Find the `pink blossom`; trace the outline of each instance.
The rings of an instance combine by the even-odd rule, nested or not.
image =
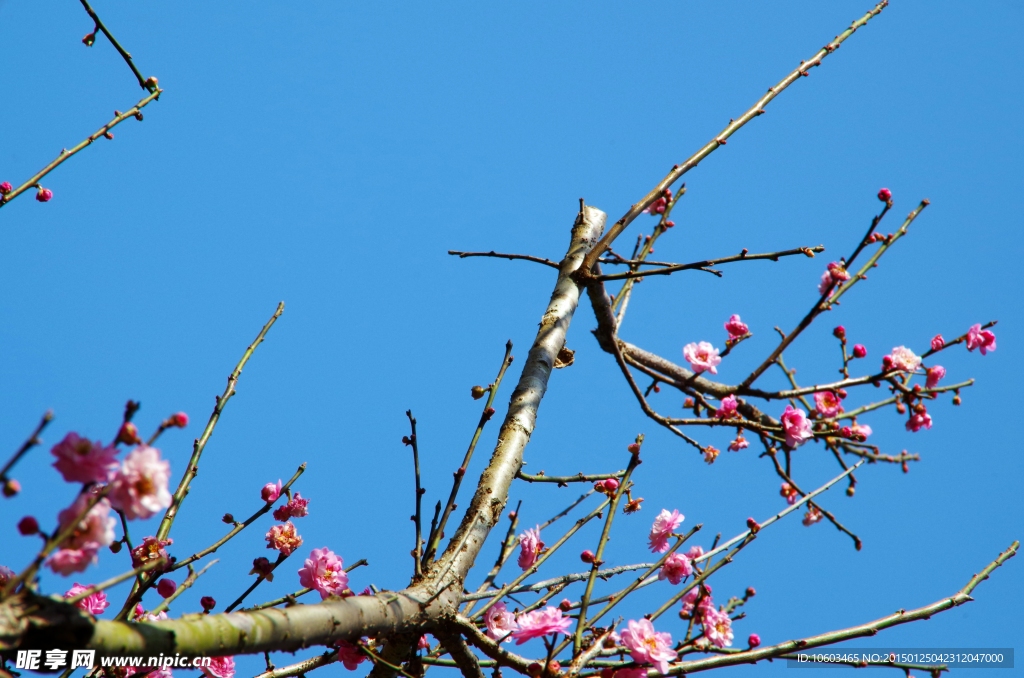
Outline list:
[[[704,555],[704,551],[702,547],[698,545],[694,545],[688,550],[686,554],[688,558],[692,561],[701,557]]]
[[[633,620],[628,621],[628,629],[621,633],[623,645],[629,650],[632,658],[635,662],[643,664],[650,663],[661,673],[665,674],[668,670],[668,662],[677,659],[677,654],[672,648],[672,639],[670,634],[666,632],[656,632],[650,620],[641,618],[639,621]]]
[[[761,640],[758,634],[751,634],[748,640],[748,644],[750,648],[756,648],[761,644]]]
[[[67,576],[76,572],[83,572],[91,564],[98,563],[98,553],[99,547],[95,545],[76,549],[68,548],[60,548],[47,559],[46,563],[55,573]]]
[[[269,483],[264,486],[261,491],[261,498],[268,503],[276,501],[279,497],[282,489],[282,483],[280,479],[275,483]]]
[[[6,566],[0,565],[0,588],[4,588],[12,578],[16,576],[16,573]]]
[[[5,181],[0,184],[0,194],[5,196],[13,190],[13,186],[9,182]]]
[[[707,585],[701,585],[691,589],[683,596],[681,613],[685,618],[693,615],[695,602],[700,598],[699,606],[697,609],[697,616],[700,617],[709,609],[714,609],[711,593],[711,587]],[[700,597],[700,592],[702,588],[706,590],[705,596]]]
[[[212,657],[210,665],[202,667],[202,672],[209,678],[232,678],[235,674],[235,662],[233,657]]]
[[[114,529],[117,521],[110,515],[110,505],[106,499],[100,499],[79,522],[69,538],[61,544],[61,548],[48,559],[47,564],[53,571],[66,576],[71,573],[84,571],[89,565],[98,561],[98,549],[107,546],[114,540]],[[88,493],[81,493],[69,508],[62,510],[58,515],[58,531],[63,531],[84,511],[92,495]]]
[[[845,282],[849,280],[850,276],[842,264],[838,262],[831,262],[828,266],[826,271],[822,277],[818,288],[819,294],[823,295],[832,287],[833,283]]]
[[[930,344],[932,351],[938,351],[942,349],[945,343],[943,338],[941,334],[937,334],[931,341]]]
[[[715,412],[715,417],[722,419],[732,418],[737,416],[737,399],[732,394],[723,398],[720,402],[720,407]]]
[[[487,629],[487,635],[493,640],[505,642],[509,642],[513,639],[510,634],[519,628],[513,613],[509,611],[504,603],[497,603],[489,609],[485,615],[485,622]]]
[[[812,437],[812,423],[807,417],[805,412],[801,409],[795,408],[791,405],[787,405],[786,409],[781,417],[781,421],[785,434],[785,444],[791,448],[795,448],[802,444]]]
[[[709,464],[713,464],[720,452],[718,449],[709,445],[703,449],[704,461]]]
[[[933,389],[946,374],[945,368],[940,365],[935,366],[930,368],[926,368],[926,388]]]
[[[721,363],[718,349],[713,347],[709,342],[703,342],[696,343],[691,343],[686,345],[683,349],[684,358],[689,362],[693,371],[698,374],[707,371],[713,374],[717,374],[716,366]]]
[[[858,436],[858,439],[862,442],[868,438],[873,432],[872,428],[868,425],[864,424],[864,425],[854,422],[850,428],[851,432],[854,436]]]
[[[57,459],[53,465],[61,474],[66,482],[94,483],[107,483],[117,470],[118,463],[116,459],[117,449],[113,447],[104,447],[98,440],[94,443],[71,432],[59,443],[52,448],[51,452]]]
[[[973,351],[976,348],[980,348],[981,354],[985,356],[987,352],[996,350],[996,339],[993,332],[986,330],[982,330],[980,324],[975,324],[968,330],[966,341],[966,345],[969,351]]]
[[[781,484],[780,495],[784,497],[789,505],[793,505],[797,499],[797,491],[788,482],[784,482]]]
[[[746,335],[749,331],[749,327],[740,320],[740,316],[734,314],[729,319],[724,326],[729,335],[729,339],[737,339]]]
[[[819,415],[823,417],[831,417],[835,416],[840,412],[841,406],[841,400],[831,391],[818,392],[814,394],[815,408]]]
[[[137,568],[157,559],[162,559],[167,560],[169,564],[171,560],[165,548],[167,546],[173,543],[173,539],[159,540],[152,536],[147,536],[140,545],[131,550],[132,560],[132,566]]]
[[[520,553],[518,559],[518,564],[524,572],[534,565],[538,558],[545,548],[545,544],[540,538],[540,529],[538,525],[535,528],[526,530],[520,537]]]
[[[531,639],[551,634],[564,633],[572,623],[572,618],[564,617],[560,608],[549,606],[543,609],[521,614],[517,617],[518,629],[512,635],[518,645],[522,644]]]
[[[720,648],[731,646],[734,636],[731,624],[731,619],[727,613],[710,608],[703,614],[703,623],[706,637],[716,646]]]
[[[276,549],[284,555],[289,555],[297,549],[302,543],[302,538],[298,534],[293,524],[289,521],[282,524],[272,526],[264,538],[268,543],[267,548]]]
[[[812,525],[823,519],[823,515],[817,507],[810,506],[802,521],[803,525],[808,526]]]
[[[731,442],[728,448],[729,451],[739,451],[748,447],[749,447],[749,443],[740,433],[736,439]]]
[[[285,504],[274,511],[273,516],[276,520],[283,522],[291,518],[304,517],[308,515],[308,507],[309,500],[301,497],[300,493],[296,492],[294,496]]]
[[[429,650],[430,646],[430,643],[426,635],[422,635],[419,639],[417,646],[417,650]]]
[[[343,640],[338,640],[335,645],[338,649],[338,655],[347,670],[354,670],[363,662],[368,658],[357,645]]]
[[[102,614],[109,605],[106,595],[102,590],[89,595],[75,603],[77,607],[91,614],[96,615]],[[64,594],[65,599],[71,598],[87,590],[89,587],[83,586],[76,582],[71,589]]]
[[[161,459],[159,450],[143,445],[133,449],[126,457],[120,469],[111,482],[109,496],[111,505],[121,510],[129,520],[139,518],[145,519],[170,506],[172,499],[168,486],[170,475],[170,466],[168,462]]]
[[[681,582],[682,578],[692,574],[692,567],[689,558],[679,553],[671,554],[660,569],[658,578],[661,580],[668,579],[672,585],[677,585]]]
[[[909,349],[903,346],[894,347],[889,357],[891,364],[891,369],[907,372],[913,372],[920,366],[921,358],[917,356]]]
[[[681,524],[685,518],[677,509],[670,512],[663,508],[654,521],[649,536],[649,547],[652,552],[663,553],[669,550],[668,539],[671,535]]]
[[[932,417],[926,412],[912,414],[905,426],[906,430],[912,432],[919,432],[922,428],[929,429],[932,427]]]
[[[662,214],[666,211],[667,201],[671,196],[671,191],[666,189],[665,195],[660,196],[653,203],[643,210],[643,213],[655,215]]]
[[[339,596],[348,589],[349,579],[343,568],[343,560],[330,550],[326,548],[312,550],[309,558],[305,560],[304,566],[298,571],[300,584],[305,587],[317,590],[320,594],[322,600],[332,595]]]

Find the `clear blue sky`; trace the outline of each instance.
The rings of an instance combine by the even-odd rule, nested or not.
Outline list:
[[[478,415],[468,387],[493,379],[507,338],[521,364],[553,285],[553,271],[530,263],[448,257],[446,249],[507,251],[561,258],[580,196],[615,218],[777,81],[868,9],[870,2],[485,4],[227,3],[118,3],[96,0],[95,8],[149,76],[167,90],[160,101],[45,179],[55,198],[43,205],[26,195],[0,210],[0,449],[14,451],[48,407],[57,414],[46,443],[16,468],[24,493],[0,504],[1,561],[19,569],[36,543],[16,535],[16,520],[33,513],[48,527],[75,492],[51,469],[48,448],[70,430],[109,441],[128,398],[143,402],[137,421],[145,434],[174,410],[189,412],[193,426],[166,434],[160,446],[178,474],[233,364],[281,299],[288,309],[249,365],[207,452],[178,526],[174,553],[184,557],[221,536],[224,511],[243,517],[258,507],[260,486],[310,464],[297,488],[313,501],[299,525],[307,549],[324,546],[372,565],[352,574],[352,587],[402,588],[410,572],[412,480],[405,409],[419,417],[427,505],[446,495]],[[1020,437],[1013,426],[1020,358],[1022,89],[1021,4],[899,0],[687,177],[688,193],[655,257],[673,262],[823,243],[825,256],[731,266],[722,280],[696,271],[643,282],[633,297],[622,338],[681,362],[681,346],[691,341],[724,342],[723,321],[738,312],[755,333],[719,370],[722,381],[739,381],[803,315],[826,263],[850,251],[879,207],[875,192],[889,186],[897,206],[881,230],[891,232],[922,197],[933,202],[875,272],[786,354],[805,384],[832,379],[837,351],[829,330],[839,322],[870,351],[865,371],[897,344],[923,351],[932,335],[957,336],[972,324],[997,319],[998,351],[985,357],[956,348],[941,357],[950,380],[977,379],[957,409],[946,398],[929,408],[935,427],[910,435],[892,410],[865,416],[884,452],[920,452],[908,475],[882,464],[863,469],[854,499],[832,490],[821,502],[865,541],[861,553],[827,522],[805,529],[796,516],[766,532],[713,582],[717,598],[759,590],[735,632],[773,643],[864,622],[948,597],[1022,533]],[[622,468],[631,438],[646,432],[645,461],[636,476],[645,511],[617,522],[608,563],[644,562],[646,531],[659,508],[677,508],[704,528],[699,543],[740,533],[748,516],[765,518],[784,506],[771,465],[753,452],[724,453],[713,466],[643,416],[614,365],[592,339],[593,313],[583,306],[569,333],[577,364],[554,375],[526,459],[532,472],[598,472]],[[0,62],[2,69],[0,179],[17,184],[143,95],[124,63],[103,37],[90,50],[79,42],[92,24],[75,1],[0,2]],[[1021,641],[1022,562],[1012,561],[976,590],[976,602],[851,646],[1012,647]],[[220,552],[221,561],[172,608],[175,615],[198,609],[198,596],[213,594],[221,608],[248,585],[251,559],[262,554],[266,519]],[[577,496],[576,489],[515,487],[526,526],[542,521]],[[838,472],[821,447],[809,445],[797,453],[796,477],[811,487]],[[295,556],[253,602],[298,589]],[[90,583],[127,569],[127,555],[110,556],[76,580]],[[591,529],[553,563],[551,574],[580,567],[574,555],[597,541]],[[669,595],[665,585],[650,588],[622,613],[638,617]],[[494,443],[496,424],[487,430],[467,477],[474,482]],[[682,397],[666,390],[652,401],[663,413],[678,415]],[[619,250],[654,223],[644,216],[623,237]],[[725,448],[728,433],[699,431],[700,441]],[[72,581],[44,576],[45,589],[61,593]],[[855,404],[882,393],[872,389],[852,394]],[[681,636],[682,624],[665,617],[665,629]],[[134,524],[135,539],[156,528]],[[494,542],[479,560],[493,562]]]

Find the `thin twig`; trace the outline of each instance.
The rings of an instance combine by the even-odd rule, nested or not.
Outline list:
[[[422,529],[421,510],[422,496],[424,492],[421,487],[418,448],[418,441],[416,429],[416,419],[412,416],[411,409],[405,412],[412,428],[408,440],[413,452],[415,491],[415,512],[413,516],[415,536],[415,544],[412,554],[414,561],[414,575],[417,579],[422,576],[421,564],[422,554]]]
[[[53,419],[53,414],[52,410],[48,410],[44,415],[34,431],[13,456],[6,463],[0,471],[0,486],[8,480],[7,474],[20,459],[30,450],[34,447],[41,444],[42,440],[38,437],[46,427]]]
[[[508,254],[497,253],[493,251],[487,252],[462,252],[449,250],[448,255],[456,255],[461,258],[474,257],[489,257],[502,258],[512,260],[525,260],[543,264],[558,269],[560,264],[547,259],[528,255]]]
[[[81,0],[82,5],[94,22],[96,29],[100,30],[107,38],[126,62],[139,82],[140,87],[151,91],[155,85],[151,87],[134,64],[132,57],[120,44],[114,37],[99,17],[86,0]]]
[[[741,254],[723,258],[685,264],[677,264],[662,268],[601,275],[596,278],[602,281],[624,280],[652,275],[669,275],[678,271],[698,269],[705,270],[709,267],[721,264],[740,261],[769,259],[776,262],[780,257],[797,255],[814,256],[808,253],[819,253],[825,250],[824,246],[820,246],[806,247],[771,253],[757,254]]]

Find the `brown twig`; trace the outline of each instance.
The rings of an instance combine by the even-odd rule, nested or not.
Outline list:
[[[598,280],[606,281],[622,280],[653,275],[670,275],[675,272],[695,269],[706,270],[712,266],[740,261],[757,260],[765,260],[777,261],[781,257],[801,254],[808,256],[824,251],[824,246],[819,246],[813,247],[805,247],[771,253],[757,254],[741,254],[723,258],[685,264],[675,264],[663,268],[634,271],[596,276]]]
[[[527,255],[497,253],[493,251],[487,252],[465,252],[448,250],[448,255],[456,255],[461,258],[474,257],[487,257],[502,258],[512,260],[525,260],[543,264],[558,269],[559,264],[548,259]]]

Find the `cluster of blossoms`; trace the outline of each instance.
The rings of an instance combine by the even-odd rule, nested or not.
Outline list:
[[[848,281],[850,277],[843,264],[839,262],[831,262],[822,276],[819,284],[818,291],[820,295],[824,295],[832,288],[834,284]]]
[[[663,553],[669,550],[669,546],[668,539],[677,528],[681,525],[685,518],[677,509],[670,512],[666,509],[662,509],[653,524],[649,536],[649,547],[652,552],[659,553]]]
[[[672,193],[671,189],[665,189],[662,195],[646,208],[642,211],[645,213],[655,215],[665,214],[666,209],[669,201],[672,197]]]
[[[703,625],[706,638],[717,647],[722,648],[731,646],[734,636],[731,624],[732,620],[726,612],[716,609],[711,594],[712,588],[708,585],[702,584],[698,587],[692,588],[683,596],[680,617],[686,619],[694,617]],[[761,639],[757,638],[756,643],[760,643]]]
[[[290,519],[308,516],[308,500],[301,497],[300,493],[296,492],[294,496],[288,495],[290,500],[273,511],[274,519],[284,524],[271,527],[265,537],[267,548],[274,549],[287,556],[294,552],[303,542],[302,537],[298,534],[295,526]],[[280,479],[275,483],[268,483],[261,489],[261,498],[269,504],[274,502],[280,497],[283,486]]]
[[[693,570],[693,561],[703,555],[703,549],[699,546],[694,546],[685,554],[674,553],[670,555],[662,566],[659,571],[658,579],[663,580],[667,579],[673,585],[677,585],[681,583],[682,579],[692,574]]]

